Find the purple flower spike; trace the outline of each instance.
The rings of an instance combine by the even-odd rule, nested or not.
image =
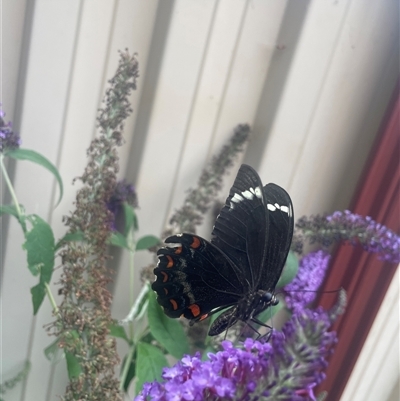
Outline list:
[[[315,215],[310,217],[303,217],[298,220],[296,224],[296,232],[293,239],[292,248],[295,252],[302,253],[305,240],[308,240],[310,244],[318,243],[325,247],[329,247],[334,243],[340,241],[346,241],[353,245],[361,244],[365,250],[369,252],[378,253],[380,259],[386,261],[396,263],[400,263],[400,237],[395,233],[386,227],[376,222],[370,217],[364,217],[346,210],[343,212],[338,211],[328,216]]]
[[[310,253],[303,257],[300,262],[298,272],[293,281],[284,287],[285,297],[285,301],[288,308],[292,310],[302,309],[314,301],[316,294],[316,292],[322,283],[330,260],[330,255],[325,251],[321,250],[316,252]]]
[[[340,308],[336,305],[336,313],[327,312],[319,308],[315,310],[296,310],[292,317],[282,328],[282,332],[274,331],[268,344],[248,338],[240,347],[236,347],[229,341],[222,341],[222,351],[208,354],[209,361],[201,361],[199,353],[193,357],[185,356],[174,367],[163,369],[163,383],[154,382],[145,384],[141,393],[134,400],[143,401],[151,400],[158,401],[181,400],[193,401],[242,400],[254,401],[262,399],[266,401],[281,400],[291,401],[296,400],[301,401],[316,400],[313,389],[324,379],[323,371],[327,365],[326,358],[330,355],[331,349],[336,343],[336,334],[328,331]],[[343,304],[343,300],[338,303]]]
[[[5,123],[4,118],[5,114],[0,108],[0,153],[4,153],[9,150],[17,149],[20,145],[21,141],[19,135],[18,135],[12,131],[12,122]]]
[[[381,260],[388,261],[396,263],[400,263],[400,237],[386,227],[376,222],[370,216],[364,217],[346,210],[343,212],[336,212],[326,218],[330,225],[344,232],[349,232],[343,239],[350,241],[353,245],[358,241],[363,247],[368,252],[378,253]]]

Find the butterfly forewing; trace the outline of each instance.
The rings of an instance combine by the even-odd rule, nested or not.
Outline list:
[[[225,253],[232,261],[235,267],[244,273],[247,281],[242,285],[249,290],[255,287],[260,275],[258,270],[262,268],[268,234],[268,215],[265,210],[263,188],[261,181],[256,171],[249,166],[243,164],[238,173],[225,204],[216,220],[212,234],[212,238],[211,242]]]
[[[269,223],[268,236],[268,240],[266,244],[265,259],[265,263],[260,272],[260,277],[257,288],[262,290],[273,291],[279,279],[286,261],[287,255],[289,251],[293,233],[294,221],[293,206],[290,197],[284,189],[272,183],[265,185],[263,192],[265,200]]]

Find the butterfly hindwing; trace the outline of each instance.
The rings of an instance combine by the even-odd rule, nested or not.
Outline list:
[[[157,292],[159,304],[163,306],[165,313],[170,317],[176,318],[182,315],[189,320],[204,318],[215,308],[232,305],[240,298],[242,289],[241,278],[237,278],[232,275],[232,268],[227,257],[218,249],[203,238],[190,234],[180,234],[166,238],[165,242],[173,245],[159,249],[157,253],[160,262],[154,270],[157,279],[152,285],[153,290]]]

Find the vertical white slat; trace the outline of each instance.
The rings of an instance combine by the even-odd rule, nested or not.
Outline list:
[[[61,140],[64,114],[70,76],[70,67],[75,41],[76,27],[80,1],[62,2],[50,2],[38,0],[33,9],[33,21],[29,44],[25,81],[25,88],[22,99],[17,99],[22,105],[21,127],[22,147],[36,150],[45,156],[56,165]],[[20,229],[13,221],[7,234],[7,246],[4,257],[4,271],[1,296],[2,307],[1,326],[8,329],[2,332],[2,358],[4,377],[11,371],[15,373],[15,368],[24,360],[31,357],[31,344],[35,322],[32,316],[32,307],[29,288],[37,283],[37,278],[33,279],[26,267],[26,254],[21,250],[22,238]],[[55,203],[53,197],[55,181],[50,173],[28,162],[18,162],[16,170],[14,185],[19,201],[26,207],[27,213],[36,213],[47,221]],[[48,381],[49,363],[42,360],[32,360],[33,369],[41,367],[43,361],[46,368],[41,372],[41,380],[36,380],[35,386],[25,399],[45,399]],[[19,385],[6,396],[8,400],[23,400],[23,387]],[[52,321],[49,314],[47,322]]]
[[[243,24],[242,32],[238,40],[235,58],[230,73],[229,82],[224,95],[224,102],[221,108],[219,119],[215,131],[219,133],[228,133],[237,123],[247,123],[252,124],[257,110],[265,78],[273,55],[276,49],[278,34],[287,3],[286,1],[260,1],[249,1],[246,15]],[[227,136],[219,134],[215,136],[215,140],[210,151],[210,155],[226,143]]]
[[[389,401],[393,387],[400,377],[399,366],[399,359],[400,351],[399,347],[400,311],[399,303],[400,295],[400,286],[399,267],[394,276],[369,333],[349,380],[341,397],[341,401],[371,401],[376,400]]]
[[[126,172],[131,154],[131,149],[133,138],[135,134],[134,129],[137,120],[139,109],[139,104],[143,90],[143,85],[148,67],[148,60],[152,38],[159,0],[150,0],[146,1],[138,0],[121,0],[117,2],[117,8],[110,41],[110,46],[105,77],[108,79],[113,75],[116,69],[117,51],[127,48],[131,54],[137,53],[139,64],[139,77],[136,91],[134,91],[131,97],[131,104],[133,111],[132,115],[126,120],[124,132],[124,136],[126,143],[119,150],[121,168],[119,178],[126,178]]]
[[[377,86],[392,51],[398,25],[395,0],[385,0],[367,7],[364,0],[356,0],[351,2],[312,2],[310,7],[281,99],[260,168],[260,172],[273,172],[274,179],[291,191],[299,215],[324,211],[339,190],[346,188],[339,180],[354,178],[346,184],[353,189],[360,172],[361,166],[354,177],[343,169],[351,162],[354,152],[364,161],[376,131],[371,132],[366,130],[364,138],[360,132],[363,121],[371,112],[369,108],[374,96],[374,90]],[[367,146],[355,146],[359,140],[366,141]],[[351,188],[346,193],[346,203],[351,195]],[[325,191],[320,192],[328,181]],[[360,33],[352,37],[355,32]]]
[[[0,86],[0,102],[4,111],[8,114],[6,118],[12,120],[13,118],[17,93],[18,75],[20,67],[20,61],[22,45],[27,0],[14,0],[13,2],[7,1],[1,3],[1,41]]]

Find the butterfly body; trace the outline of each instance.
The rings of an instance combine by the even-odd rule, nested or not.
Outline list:
[[[203,319],[216,312],[229,307],[215,320],[210,329],[209,335],[216,335],[226,330],[240,320],[246,322],[252,321],[258,322],[256,316],[268,307],[277,303],[274,293],[276,284],[281,274],[289,249],[293,232],[293,208],[289,195],[281,188],[273,183],[263,187],[259,175],[249,166],[242,164],[225,204],[217,218],[213,229],[211,242],[192,234],[184,233],[169,237],[165,241],[168,245],[158,251],[159,262],[154,271],[157,280],[151,286],[158,295],[158,301],[168,316],[174,318],[183,316],[193,323]]]

